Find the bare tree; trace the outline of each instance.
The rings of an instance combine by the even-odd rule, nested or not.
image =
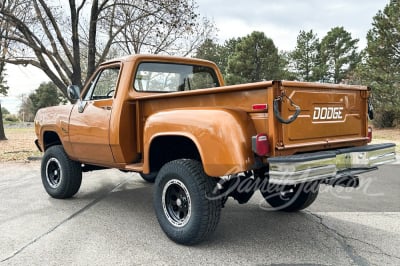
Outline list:
[[[128,54],[148,53],[155,54],[164,54],[186,56],[192,53],[207,39],[212,37],[216,30],[214,24],[206,18],[201,16],[195,12],[197,7],[194,1],[168,1],[158,2],[144,1],[141,8],[129,6],[120,6],[121,17],[123,20],[136,21],[126,26],[118,37],[117,35],[117,42],[121,50]],[[134,17],[143,17],[150,10],[155,11],[144,20],[135,20]]]
[[[9,25],[7,21],[1,20],[0,21],[0,95],[7,95],[9,87],[8,88],[7,83],[5,79],[5,58],[9,44],[8,36],[9,34]],[[0,140],[7,140],[6,136],[5,135],[3,123],[3,116],[1,108],[1,100],[0,103]],[[12,7],[12,4],[9,3],[9,6]]]
[[[188,51],[192,50],[200,41],[202,35],[209,35],[213,28],[212,23],[203,24],[194,11],[195,7],[193,0],[76,0],[70,0],[64,5],[50,3],[44,0],[0,0],[0,20],[8,22],[13,30],[11,35],[2,37],[11,41],[7,54],[3,61],[7,63],[21,65],[32,65],[44,71],[60,90],[65,94],[67,85],[74,84],[81,86],[91,76],[98,64],[107,59],[111,51],[119,55],[130,53],[148,52],[157,53],[175,50],[178,43],[182,43],[179,47]],[[181,39],[185,32],[190,33],[195,37],[191,39]],[[9,7],[12,1],[14,8]],[[189,52],[182,52],[183,56]],[[189,41],[184,44],[183,40]],[[140,48],[131,49],[136,46]]]

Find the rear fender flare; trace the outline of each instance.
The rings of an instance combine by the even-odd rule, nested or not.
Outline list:
[[[184,109],[176,109],[158,112],[150,116],[147,120],[144,127],[144,159],[143,172],[146,173],[150,171],[149,158],[149,150],[153,140],[161,136],[182,136],[190,139],[196,146],[200,155],[204,169],[207,175],[212,176],[221,176],[245,171],[251,169],[254,163],[254,157],[251,146],[251,137],[257,133],[251,119],[247,113],[241,110],[224,108],[190,109],[186,108]]]

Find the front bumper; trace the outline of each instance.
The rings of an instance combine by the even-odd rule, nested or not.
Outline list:
[[[269,182],[274,184],[287,185],[291,185],[318,180],[337,178],[345,176],[350,176],[374,170],[380,165],[396,161],[395,144],[391,143],[384,144],[377,144],[364,146],[312,153],[307,153],[288,156],[274,157],[268,159],[269,165]]]

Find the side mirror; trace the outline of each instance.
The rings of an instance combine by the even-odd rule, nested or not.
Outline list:
[[[80,98],[80,90],[79,86],[75,85],[69,85],[67,89],[68,98],[73,101],[79,100]]]

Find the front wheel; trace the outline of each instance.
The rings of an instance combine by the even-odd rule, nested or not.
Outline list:
[[[71,197],[77,193],[81,185],[82,178],[82,174],[81,165],[77,162],[70,159],[63,149],[62,145],[56,145],[50,147],[46,150],[41,163],[41,176],[43,185],[47,193],[51,196],[55,198],[62,199]]]
[[[266,201],[276,210],[291,212],[299,211],[308,207],[316,200],[318,194],[319,188],[319,182],[311,182],[309,183],[303,183],[295,185],[285,186],[269,186],[268,189],[260,191]]]
[[[192,245],[201,242],[215,230],[219,221],[221,209],[221,199],[217,194],[213,194],[216,183],[216,179],[206,175],[201,164],[198,161],[182,159],[173,161],[166,164],[162,167],[157,177],[154,192],[154,206],[157,218],[162,229],[171,240],[181,244]]]

